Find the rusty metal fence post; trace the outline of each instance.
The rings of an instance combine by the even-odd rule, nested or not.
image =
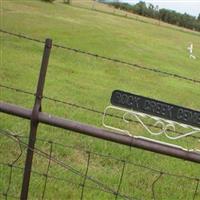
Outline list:
[[[34,145],[35,147],[37,129],[39,121],[38,119],[39,113],[40,111],[41,113],[41,104],[43,93],[44,86],[45,82],[45,77],[46,75],[49,58],[52,45],[52,40],[50,39],[46,39],[45,44],[43,55],[40,72],[38,81],[37,90],[35,96],[35,103],[32,112],[30,124],[30,128],[29,141],[28,145],[24,172],[23,177],[23,181],[22,186],[20,199],[23,200],[27,200],[31,173],[32,163],[34,151]]]

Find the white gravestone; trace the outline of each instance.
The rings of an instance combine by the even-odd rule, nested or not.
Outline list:
[[[193,54],[193,44],[192,42],[188,48],[187,48],[189,52],[189,57],[193,59],[197,59],[196,58]]]

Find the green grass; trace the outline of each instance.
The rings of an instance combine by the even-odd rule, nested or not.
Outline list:
[[[199,36],[167,28],[102,13],[65,5],[58,1],[52,4],[36,1],[16,1],[12,0],[6,1],[1,0],[1,23],[0,28],[9,31],[23,34],[44,40],[48,37],[52,38],[54,43],[89,51],[130,62],[200,80],[200,60],[190,60],[188,56],[187,47],[190,41],[194,43],[194,54],[200,59],[200,50]],[[102,111],[109,103],[111,93],[115,89],[119,89],[199,110],[200,106],[200,85],[147,71],[133,68],[120,64],[53,47],[46,79],[44,94],[51,97]],[[200,177],[199,165],[133,148],[130,148],[44,125],[39,125],[38,138],[56,141],[60,143],[71,145],[84,150],[89,150],[105,154],[110,154],[116,157],[176,174]],[[30,41],[14,37],[1,33],[1,51],[0,80],[2,84],[35,92],[43,49],[43,45]],[[152,199],[151,185],[155,181],[159,174],[155,174],[148,170],[127,164],[125,170],[120,192],[139,199]],[[48,179],[45,199],[80,199],[81,190],[78,184],[84,180],[52,162],[49,174],[67,179],[70,183]],[[163,176],[156,184],[155,191],[156,199],[172,200],[181,199],[191,199],[196,186],[196,182],[174,177]],[[122,168],[122,163],[115,160],[92,155],[88,175],[93,177],[117,191],[117,188]],[[43,111],[59,116],[102,127],[102,116],[91,112],[58,103],[53,102],[43,99]],[[87,155],[84,151],[72,150],[54,145],[52,154],[59,159],[79,170],[84,174],[86,169]],[[0,128],[10,130],[22,135],[28,136],[30,122],[1,113]],[[19,153],[19,147],[16,142],[4,136],[0,136],[0,162],[12,162]],[[1,88],[1,101],[23,106],[31,109],[34,102],[34,97],[11,91]],[[41,199],[44,182],[44,177],[34,173],[31,179],[30,199]],[[9,194],[19,196],[22,178],[22,170],[14,168],[12,181]],[[84,193],[84,199],[115,199],[114,195],[94,190],[87,187]],[[36,154],[34,158],[33,169],[41,173],[45,173],[49,161]],[[0,166],[0,192],[5,191],[8,185],[9,168]],[[184,146],[199,147],[199,141],[188,139],[176,143]],[[148,136],[138,125],[132,124],[129,128],[133,133]],[[36,146],[44,151],[49,151],[49,144],[38,141]],[[23,167],[25,155],[25,151],[16,165]],[[108,122],[118,126],[125,126],[120,122],[109,119]],[[86,180],[86,186],[97,187],[92,183]],[[195,200],[200,199],[200,188]],[[160,136],[163,141],[169,141]],[[76,181],[76,185],[71,184]]]

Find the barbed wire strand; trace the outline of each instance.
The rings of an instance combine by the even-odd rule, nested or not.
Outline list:
[[[103,115],[104,115],[104,112],[98,110],[93,108],[91,108],[84,106],[79,105],[79,104],[68,102],[61,100],[60,100],[50,97],[44,95],[43,98],[44,99],[48,99],[46,100],[52,101],[56,103],[59,103],[70,106],[84,110],[98,114]],[[35,93],[28,91],[17,88],[11,87],[6,85],[0,84],[0,87],[3,88],[17,92],[22,93],[28,95],[36,96],[35,95]],[[112,117],[117,119],[121,119],[123,118],[117,115],[106,113],[107,116]],[[190,135],[186,136],[189,138],[200,139],[200,136]],[[184,134],[183,133],[179,131],[174,130],[170,130],[171,132],[176,133],[180,135]],[[137,121],[132,119],[126,119],[129,121],[137,124],[141,124]],[[160,129],[159,128],[158,126],[155,126],[151,124],[147,123],[147,126]]]
[[[44,186],[42,194],[42,200],[43,200],[45,195],[47,183],[48,175],[51,163],[51,159],[53,148],[53,144],[50,140],[49,142],[50,146],[49,159],[47,169],[45,175],[44,173],[45,181]]]
[[[14,91],[19,93],[23,93],[23,94],[35,96],[35,93],[27,91],[28,90],[25,90],[13,87],[1,84],[0,83],[0,87],[6,89]]]
[[[198,80],[188,77],[180,75],[173,73],[168,72],[160,70],[159,69],[146,67],[138,64],[128,62],[113,58],[100,55],[99,55],[95,53],[89,52],[82,50],[65,46],[57,44],[53,44],[53,46],[59,48],[75,52],[76,53],[84,54],[90,56],[97,58],[114,62],[129,66],[131,70],[131,68],[136,68],[144,70],[153,72],[154,73],[165,75],[171,77],[176,78],[187,81],[200,84],[200,80]],[[44,41],[34,38],[27,36],[23,34],[15,33],[0,29],[0,32],[24,39],[40,43],[44,44]]]

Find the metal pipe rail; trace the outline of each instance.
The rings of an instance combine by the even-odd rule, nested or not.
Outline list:
[[[86,135],[106,140],[125,145],[130,147],[134,147],[153,152],[174,157],[185,160],[197,163],[200,163],[200,153],[190,151],[186,151],[180,148],[157,142],[140,138],[135,138],[127,135],[123,135],[116,132],[110,131],[100,128],[95,127],[90,125],[62,118],[50,115],[49,113],[39,112],[38,117],[38,122],[60,128],[80,133]],[[21,107],[14,105],[2,102],[0,105],[0,112],[31,120],[32,110]]]

